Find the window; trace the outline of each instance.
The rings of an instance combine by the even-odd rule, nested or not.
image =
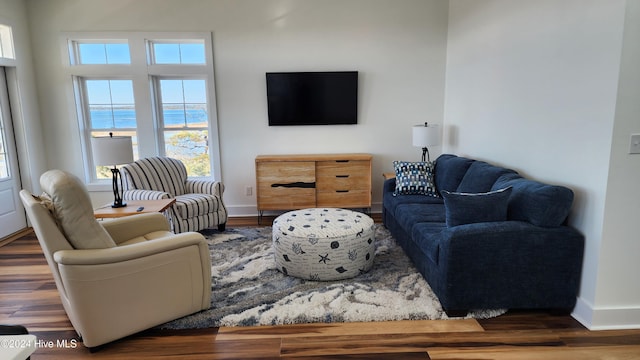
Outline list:
[[[132,80],[98,79],[79,78],[82,94],[85,118],[89,121],[85,125],[91,137],[103,137],[110,136],[110,133],[117,136],[131,136],[134,149],[134,157],[138,159],[137,152],[136,114]],[[112,175],[109,166],[96,166],[96,179],[111,179]]]
[[[129,47],[127,43],[120,42],[108,43],[76,42],[71,43],[77,47],[72,53],[73,57],[71,58],[74,63],[81,64],[130,64],[130,56]]]
[[[180,159],[186,165],[189,176],[219,179],[220,174],[211,45],[211,37],[209,33],[187,34],[148,33],[112,34],[75,34],[65,34],[64,45],[69,53],[68,67],[72,77],[85,158],[88,180],[95,181],[111,178],[110,172],[106,167],[94,167],[90,151],[90,138],[94,136],[123,135],[132,136],[135,158],[159,155]]]
[[[211,171],[207,160],[208,154],[208,119],[205,80],[201,79],[159,79],[160,87],[159,102],[160,111],[163,127],[163,136],[165,152],[167,156],[179,159],[191,170],[190,174],[197,176],[207,176]]]
[[[5,104],[0,103],[0,180],[4,180],[10,177],[9,166],[9,160],[6,147],[5,134],[4,120],[3,115],[3,111],[2,106]],[[0,68],[0,71],[3,71],[3,68]]]
[[[204,42],[200,41],[182,42],[179,43],[175,42],[150,41],[151,49],[149,62],[155,64],[206,64],[205,51]]]
[[[11,27],[6,25],[0,24],[0,58],[15,59],[14,46],[13,44],[12,29]]]

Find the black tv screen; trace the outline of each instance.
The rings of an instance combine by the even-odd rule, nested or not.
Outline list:
[[[267,100],[268,106],[268,118],[270,126],[299,125],[322,125],[357,124],[358,71],[341,71],[339,72],[290,72],[266,73]]]

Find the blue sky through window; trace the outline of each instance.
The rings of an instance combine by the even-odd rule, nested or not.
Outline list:
[[[87,80],[86,83],[88,99],[90,105],[107,104],[121,104],[134,105],[134,100],[133,89],[131,80]]]
[[[206,64],[204,43],[153,43],[153,48],[155,63],[158,64]]]
[[[131,62],[130,58],[129,45],[126,43],[79,43],[78,45],[80,62],[82,64],[130,64]]]

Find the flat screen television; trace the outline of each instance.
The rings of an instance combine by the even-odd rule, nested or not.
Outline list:
[[[334,125],[357,124],[358,71],[340,71],[338,72],[274,72],[266,73],[266,80],[269,126],[306,125]]]

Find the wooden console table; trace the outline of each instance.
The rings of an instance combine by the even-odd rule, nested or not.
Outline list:
[[[257,206],[260,220],[265,210],[292,210],[316,207],[356,208],[371,209],[372,185],[371,177],[372,155],[368,154],[301,154],[299,155],[260,155],[255,158],[256,172]]]

